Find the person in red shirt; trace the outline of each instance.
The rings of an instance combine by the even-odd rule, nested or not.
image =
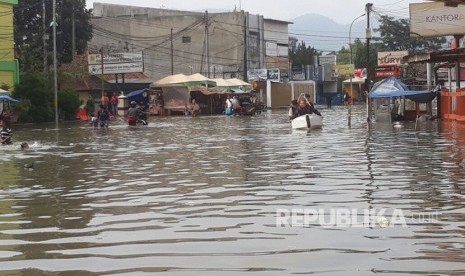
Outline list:
[[[110,101],[111,107],[111,111],[113,116],[117,116],[118,97],[117,97],[115,93],[111,98]]]
[[[108,109],[108,106],[110,101],[108,97],[106,92],[105,91],[102,97],[101,102],[101,104],[105,107],[103,108]]]

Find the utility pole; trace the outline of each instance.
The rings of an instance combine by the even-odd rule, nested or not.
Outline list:
[[[368,96],[370,91],[370,82],[371,84],[370,77],[371,72],[370,67],[370,41],[371,37],[370,16],[371,11],[373,4],[371,3],[367,3],[366,6],[367,23],[366,36],[366,49],[367,75],[366,79],[367,99],[366,98],[367,106],[367,121],[371,123],[371,103]]]
[[[47,72],[47,39],[46,33],[47,35],[46,22],[46,13],[45,0],[43,0],[42,5],[43,12],[42,16],[43,18],[42,22],[43,26],[43,71],[45,75]]]
[[[170,35],[171,43],[171,74],[174,75],[174,57],[173,40],[173,28],[171,28],[171,37]]]
[[[101,97],[103,100],[104,92],[104,55],[103,46],[100,50],[101,60]]]
[[[205,47],[206,59],[207,77],[210,78],[210,69],[209,52],[209,42],[208,27],[209,23],[208,10],[206,10],[205,15]]]
[[[244,26],[243,30],[244,34],[244,55],[243,60],[243,79],[246,83],[248,80],[247,72],[248,70],[248,50],[247,43],[248,45],[247,32],[247,21],[248,13],[247,13],[243,11],[242,12],[244,16]]]
[[[53,23],[52,21],[53,27],[53,58],[54,78],[54,100],[55,114],[55,118],[56,128],[58,129],[58,96],[57,69],[57,48],[56,29],[57,25],[56,20],[56,0],[53,0]]]
[[[73,4],[72,11],[72,59],[73,61],[75,56],[76,50],[76,44],[75,27],[75,8]]]

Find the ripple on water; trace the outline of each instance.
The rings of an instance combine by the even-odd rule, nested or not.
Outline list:
[[[27,153],[19,151],[16,146],[6,147],[0,160],[3,181],[0,186],[0,272],[22,274],[33,268],[38,273],[124,275],[138,275],[166,271],[178,275],[219,275],[257,274],[264,275],[312,274],[334,275],[411,274],[464,275],[463,198],[465,144],[459,130],[446,125],[414,131],[414,125],[406,123],[400,128],[390,125],[376,124],[368,130],[363,107],[353,107],[352,127],[347,127],[347,108],[335,107],[331,110],[323,109],[325,126],[319,131],[299,132],[291,130],[284,111],[267,112],[257,117],[154,117],[146,128],[130,128],[118,120],[105,130],[78,125],[55,130],[23,127],[15,132],[18,141],[38,141]],[[387,209],[384,219],[388,222],[393,210],[402,210],[407,227],[372,224],[364,227],[365,210],[377,211]],[[298,214],[321,210],[322,215],[302,226],[279,227],[280,211]],[[336,227],[327,219],[333,210],[353,210],[351,218],[357,222],[353,227]],[[34,162],[34,170],[24,170],[24,164]]]

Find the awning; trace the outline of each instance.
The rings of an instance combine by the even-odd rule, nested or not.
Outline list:
[[[434,63],[441,62],[457,62],[455,61],[465,62],[465,48],[459,48],[455,49],[452,49],[435,51],[433,52],[414,54],[403,57],[403,61],[407,63],[430,62]]]
[[[349,79],[343,81],[344,84],[350,84],[351,81],[353,85],[354,84],[364,84],[366,78],[354,77],[353,76],[352,81]]]
[[[403,96],[409,99],[419,103],[425,103],[430,101],[434,99],[437,95],[437,91],[421,90],[411,90],[403,83],[399,80],[394,77],[389,77],[374,84],[374,85],[369,94],[369,98],[384,98],[399,97]]]
[[[189,87],[199,85],[211,86],[215,86],[216,84],[214,81],[198,73],[191,75],[178,74],[165,77],[152,83],[153,88],[154,87],[158,87],[177,86],[184,86]]]
[[[0,100],[4,101],[19,102],[21,101],[14,99],[11,97],[7,95],[0,95]]]

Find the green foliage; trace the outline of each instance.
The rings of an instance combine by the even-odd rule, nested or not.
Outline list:
[[[305,42],[301,41],[298,45],[295,51],[291,51],[289,55],[290,60],[294,66],[310,65],[314,64],[314,57],[319,55],[318,51],[314,48],[309,46],[307,47],[305,44]]]
[[[42,75],[31,73],[25,73],[21,78],[21,83],[16,85],[12,95],[15,98],[20,100],[21,102],[18,107],[15,107],[15,111],[19,111],[19,122],[43,122],[52,121],[54,115],[53,106],[53,94],[47,86],[47,82]]]
[[[43,36],[47,34],[49,38],[46,43],[46,48],[48,53],[53,52],[53,28],[49,26],[52,21],[52,0],[45,0],[45,30],[43,26],[43,14],[42,1],[32,0],[20,0],[14,8],[14,41],[17,48],[17,55],[20,62],[21,71],[43,71],[43,65],[44,56],[43,47]],[[74,12],[75,30],[75,43],[77,53],[82,53],[86,50],[88,41],[92,38],[92,27],[90,23],[91,13],[85,9],[85,1],[79,0],[62,0],[57,2],[56,11],[57,9],[57,55],[59,63],[66,63],[71,61],[73,55],[72,50],[72,20]]]
[[[10,85],[5,83],[1,83],[0,88],[1,89],[8,91],[10,90],[11,86]]]
[[[445,37],[427,38],[410,33],[409,20],[407,19],[400,19],[396,20],[392,17],[388,16],[382,16],[379,20],[380,24],[379,28],[375,30],[380,33],[380,42],[384,51],[399,51],[404,50],[409,51],[410,54],[422,51],[438,50],[446,41]]]
[[[81,103],[79,99],[78,93],[74,90],[63,90],[58,93],[58,103],[60,118],[61,118],[65,120],[74,120],[79,109],[79,107]]]
[[[335,54],[337,57],[337,63],[340,64],[350,64],[350,49],[351,48],[347,49],[344,47],[343,47],[337,52],[335,52]],[[353,59],[353,54],[352,57]],[[352,61],[353,63],[353,60]]]

